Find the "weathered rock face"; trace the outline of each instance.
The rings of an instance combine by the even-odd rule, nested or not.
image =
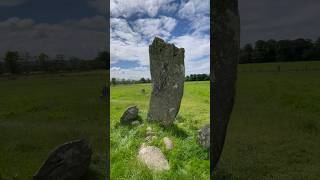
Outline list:
[[[207,124],[203,126],[198,132],[197,140],[200,145],[205,148],[208,149],[210,148],[210,124]]]
[[[212,93],[211,92],[212,102],[210,113],[213,122],[212,136],[211,141],[212,141],[210,150],[211,158],[211,169],[212,175],[215,167],[216,167],[223,149],[224,144],[229,120],[233,109],[233,107],[236,89],[237,70],[240,48],[240,21],[238,5],[238,0],[214,0],[210,3],[211,7],[211,15],[210,22],[212,29],[210,38],[211,38],[212,47],[210,52],[211,62],[211,83],[210,85]]]
[[[120,123],[124,125],[125,124],[130,124],[135,121],[138,120],[139,116],[138,118],[139,109],[135,106],[131,107],[129,107],[123,114],[120,120]]]
[[[154,146],[147,146],[144,144],[143,143],[139,151],[138,158],[139,160],[145,164],[146,164],[149,169],[158,171],[169,170],[170,168],[169,164],[163,153],[162,153],[160,149]]]
[[[33,180],[55,180],[57,179],[62,180],[78,180],[86,174],[88,170],[91,158],[92,153],[92,149],[89,144],[88,144],[83,140],[79,140],[71,142],[62,145],[58,147],[50,154],[48,158],[38,172],[34,175]]]
[[[150,64],[150,68],[152,80],[152,92],[149,106],[148,119],[150,121],[157,121],[161,124],[167,126],[172,124],[178,112],[179,112],[181,100],[183,95],[185,73],[184,58],[184,49],[175,47],[173,44],[169,44],[165,43],[162,39],[156,37],[153,42],[149,47]]]

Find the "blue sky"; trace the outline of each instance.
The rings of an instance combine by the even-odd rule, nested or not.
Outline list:
[[[46,53],[50,56],[54,57],[58,54],[63,54],[67,57],[74,56],[81,58],[90,59],[94,58],[100,51],[104,51],[106,46],[106,37],[107,19],[104,11],[107,4],[106,0],[16,0],[0,0],[0,59],[3,57],[5,52],[9,50],[16,50],[22,53],[29,52],[33,57],[42,52]]]
[[[110,27],[111,37],[110,41],[111,57],[111,76],[120,79],[139,79],[142,77],[150,77],[149,66],[149,57],[148,48],[155,36],[162,38],[166,41],[174,44],[180,48],[185,48],[185,58],[186,74],[210,73],[210,35],[209,0],[136,0],[132,1],[124,0],[111,0],[111,12]]]

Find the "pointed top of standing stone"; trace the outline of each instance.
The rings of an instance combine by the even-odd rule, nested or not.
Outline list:
[[[173,43],[167,43],[162,39],[156,36],[152,42],[152,45],[151,43],[150,47],[154,46],[153,47],[157,46],[158,47],[166,47],[170,46],[179,51],[182,51],[184,54],[184,48],[180,48],[176,47]]]

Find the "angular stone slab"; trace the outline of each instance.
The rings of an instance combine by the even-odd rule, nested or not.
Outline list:
[[[92,152],[92,147],[83,140],[76,140],[78,141],[73,141],[62,145],[56,148],[49,156],[37,173],[33,177],[34,180],[78,180],[82,178],[87,172],[90,164]]]
[[[165,43],[162,39],[156,37],[153,42],[149,47],[150,64],[150,68],[152,80],[152,91],[149,105],[148,120],[151,121],[156,121],[163,125],[167,126],[172,124],[175,118],[179,111],[184,88],[185,75],[184,54],[185,52],[183,48],[176,48],[173,44],[169,44]]]

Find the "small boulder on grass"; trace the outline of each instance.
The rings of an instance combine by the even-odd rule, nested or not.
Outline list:
[[[48,180],[52,179],[67,180],[76,180],[80,179],[85,176],[89,168],[92,153],[92,149],[90,145],[84,140],[77,140],[70,142],[66,143],[58,147],[52,151],[47,159],[42,166],[34,176],[32,180]]]
[[[135,121],[139,120],[139,115],[138,117],[139,109],[136,107],[138,106],[134,106],[127,108],[127,109],[123,114],[120,120],[121,125],[130,124]]]
[[[155,139],[156,139],[155,132],[151,130],[153,129],[151,127],[147,127],[146,132],[146,136],[145,140],[148,142],[150,142]]]
[[[166,137],[164,137],[163,141],[167,150],[172,150],[174,146],[172,140],[170,138]]]
[[[208,124],[204,125],[198,132],[198,134],[197,138],[198,144],[200,144],[203,148],[208,149],[210,148],[210,124]]]
[[[154,146],[147,146],[143,143],[140,148],[139,151],[138,155],[138,159],[143,163],[150,169],[152,170],[159,171],[169,170],[170,168],[168,161],[160,149]]]
[[[142,123],[138,120],[136,120],[132,122],[131,125],[136,126],[138,126]]]

